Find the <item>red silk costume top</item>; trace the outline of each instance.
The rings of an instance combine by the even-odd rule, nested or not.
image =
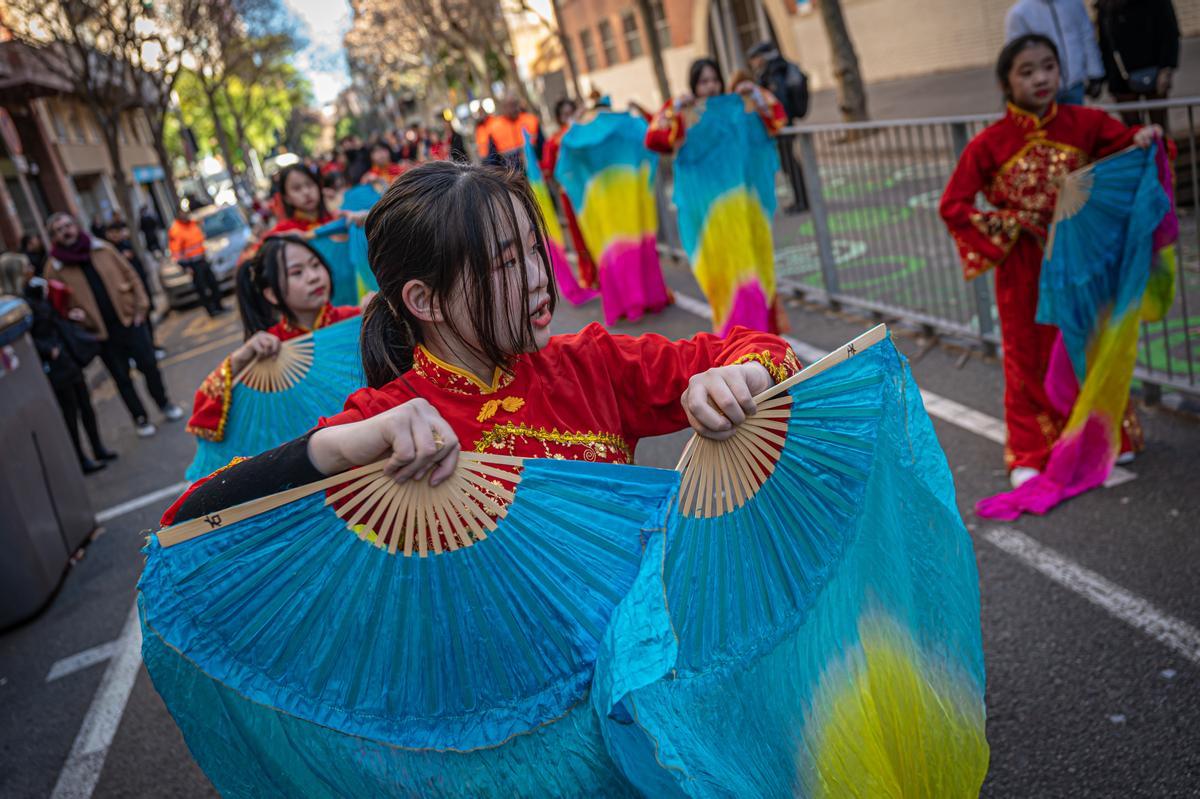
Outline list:
[[[337,215],[328,213],[320,216],[307,214],[297,211],[292,216],[281,218],[263,237],[297,232],[304,233],[333,221]]]
[[[1081,106],[1053,105],[1041,119],[1009,103],[1006,115],[979,133],[965,149],[941,200],[940,211],[958,248],[968,280],[1002,263],[1022,232],[1044,245],[1057,197],[1058,183],[1067,173],[1130,145],[1137,128],[1129,128],[1105,112]],[[996,211],[982,211],[976,208],[975,197],[981,191]]]
[[[645,144],[648,149],[665,154],[672,154],[681,147],[686,136],[687,117],[691,116],[694,123],[695,119],[694,114],[689,114],[689,109],[677,109],[674,101],[668,101],[653,119],[647,132]],[[762,87],[755,87],[761,93],[764,104],[757,109],[760,117],[768,132],[772,136],[787,124],[786,113],[782,105],[775,96]]]
[[[543,350],[515,357],[509,372],[497,369],[490,384],[440,360],[418,345],[411,371],[378,389],[360,389],[347,399],[344,412],[320,421],[320,427],[362,421],[420,396],[432,404],[453,428],[463,449],[524,457],[572,459],[630,464],[639,439],[684,430],[689,424],[679,399],[692,376],[713,367],[755,361],[765,366],[777,382],[799,370],[799,361],[779,337],[735,327],[725,340],[704,332],[688,340],[673,342],[653,333],[637,337],[612,334],[595,322],[574,335],[555,336]],[[170,507],[161,520],[164,526],[171,524],[178,509],[203,478]]]
[[[234,376],[231,365],[231,356],[227,356],[216,369],[207,376],[194,396],[193,411],[186,428],[187,432],[210,441],[218,442],[224,439],[224,430],[230,408]],[[313,329],[320,329],[359,314],[361,309],[356,306],[334,306],[327,304],[318,314]],[[265,330],[283,341],[296,338],[312,331],[290,324],[285,318]]]
[[[1035,322],[1044,242],[1052,220],[1060,180],[1068,173],[1131,144],[1134,131],[1102,111],[1074,105],[1054,105],[1040,118],[1009,103],[1006,115],[979,133],[965,149],[941,200],[940,212],[958,248],[967,280],[995,268],[996,299],[1004,345],[1006,447],[1005,458],[1007,468],[1026,467],[1042,470],[1067,420],[1050,402],[1043,383],[1058,330]],[[977,209],[976,195],[981,192],[996,211]]]

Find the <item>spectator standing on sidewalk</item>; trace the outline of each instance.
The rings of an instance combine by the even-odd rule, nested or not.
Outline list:
[[[783,105],[787,125],[795,124],[807,114],[809,101],[808,80],[804,72],[795,64],[785,59],[772,42],[764,41],[752,47],[747,54],[748,65],[756,77],[758,84],[769,91]],[[808,209],[808,203],[801,167],[795,157],[792,138],[787,137],[777,137],[776,142],[780,154],[781,166],[787,176],[792,189],[794,201],[792,205],[785,209],[785,213],[799,213]]]
[[[133,419],[139,437],[149,437],[156,433],[132,381],[129,364],[132,360],[143,376],[151,396],[168,421],[183,419],[183,410],[168,399],[145,322],[150,306],[149,300],[132,266],[107,242],[87,236],[72,216],[62,212],[51,215],[46,224],[52,245],[46,276],[63,283],[70,291],[69,312],[101,340],[100,355]]]
[[[1060,89],[1056,98],[1059,103],[1083,105],[1085,95],[1093,99],[1099,98],[1103,86],[1105,73],[1094,27],[1082,0],[1018,0],[1009,10],[1006,17],[1006,43],[1026,34],[1038,34],[1049,38],[1057,49],[1061,62]]]
[[[17,253],[0,254],[0,292],[23,297],[33,313],[33,322],[30,333],[61,411],[84,475],[104,469],[109,461],[117,459],[117,454],[107,449],[102,443],[94,410],[82,369],[95,355],[94,340],[57,312],[50,293],[55,292],[60,303],[66,299],[67,287],[36,275],[34,267],[24,255]],[[78,424],[81,420],[90,442],[94,459],[85,455],[79,438]]]
[[[23,234],[20,240],[20,250],[29,260],[36,276],[41,276],[48,256],[45,243],[39,234]]]
[[[1173,76],[1179,65],[1180,47],[1180,30],[1171,0],[1099,0],[1096,6],[1102,56],[1107,74],[1109,90],[1115,100],[1120,103],[1165,99],[1171,89]],[[1166,129],[1167,117],[1165,108],[1149,112],[1151,121]],[[1122,116],[1127,125],[1139,123],[1138,112],[1124,112]]]
[[[206,256],[203,231],[199,224],[193,219],[187,207],[181,205],[177,216],[168,233],[169,248],[172,255],[181,267],[191,274],[194,288],[201,303],[211,317],[216,317],[226,311],[221,302],[220,289]]]
[[[106,229],[104,238],[117,249],[120,254],[126,258],[136,271],[147,294],[151,299],[151,308],[147,315],[146,323],[157,359],[165,358],[165,350],[158,344],[153,323],[153,293],[145,263],[137,255],[132,243],[129,227],[121,220],[113,220]]]
[[[161,254],[163,250],[160,234],[163,227],[162,223],[155,212],[151,210],[150,205],[143,205],[140,211],[139,222],[139,228],[144,240],[147,250],[157,255]]]

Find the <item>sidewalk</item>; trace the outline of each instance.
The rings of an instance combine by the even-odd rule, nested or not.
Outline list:
[[[988,66],[871,83],[867,86],[868,108],[872,120],[882,120],[994,113],[1002,108],[1002,99],[992,69]],[[1200,39],[1190,38],[1182,41],[1180,69],[1176,71],[1171,97],[1176,98],[1200,96]],[[810,113],[803,121],[809,124],[840,123],[835,90],[823,90],[811,94]],[[1106,92],[1102,102],[1112,102]]]

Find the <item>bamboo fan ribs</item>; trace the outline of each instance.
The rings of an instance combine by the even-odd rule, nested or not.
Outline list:
[[[313,363],[315,346],[312,333],[300,337],[281,342],[279,351],[273,358],[260,358],[253,361],[235,378],[235,382],[261,392],[273,393],[288,390],[297,385],[307,374]]]
[[[733,512],[752,499],[774,471],[786,444],[793,404],[790,389],[884,340],[887,333],[886,326],[878,325],[795,375],[755,397],[756,412],[737,428],[732,437],[720,441],[694,436],[689,442],[676,469],[683,473],[679,495],[680,512],[687,517],[710,518]]]

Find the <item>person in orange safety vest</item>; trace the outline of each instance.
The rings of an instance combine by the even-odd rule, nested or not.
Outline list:
[[[214,317],[226,311],[222,304],[219,286],[206,257],[205,238],[202,228],[193,218],[188,208],[181,204],[176,219],[168,231],[168,244],[172,255],[181,268],[190,273],[197,296],[209,315]]]

